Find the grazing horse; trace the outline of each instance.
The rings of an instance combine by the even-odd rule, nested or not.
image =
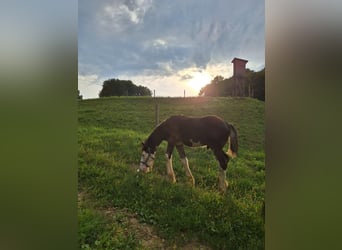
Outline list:
[[[184,145],[191,147],[206,146],[212,150],[219,164],[219,173],[218,177],[220,190],[224,192],[228,188],[228,183],[226,180],[226,169],[230,158],[235,158],[238,150],[237,132],[233,126],[217,116],[191,117],[180,115],[170,117],[157,126],[143,144],[142,150],[142,154],[138,171],[140,170],[146,173],[152,170],[157,146],[164,140],[168,142],[166,154],[166,159],[167,173],[173,183],[177,181],[176,180],[172,165],[172,154],[174,147],[176,147],[187,176],[191,179],[193,185],[196,183],[190,170],[187,158],[184,149]],[[229,146],[230,146],[226,154],[223,150],[223,147],[227,142],[229,138]]]

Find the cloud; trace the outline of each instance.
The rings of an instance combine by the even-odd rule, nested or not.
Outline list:
[[[164,49],[167,48],[167,42],[165,40],[161,39],[156,39],[154,40],[153,41],[153,45],[156,49],[160,49],[160,48]]]
[[[199,84],[202,86],[209,83],[215,76],[220,75],[226,78],[230,77],[232,74],[232,65],[227,66],[227,63],[221,63],[219,64],[211,64],[205,69],[199,68],[194,65],[192,67],[184,68],[180,70],[173,69],[171,74],[165,74],[159,71],[146,71],[139,74],[133,75],[123,74],[118,76],[119,79],[129,79],[133,81],[136,85],[141,85],[146,86],[152,90],[156,90],[156,95],[161,96],[183,96],[183,91],[185,90],[187,96],[198,96],[199,88],[195,86]]]
[[[156,92],[156,96],[183,96],[185,89],[188,96],[196,96],[199,94],[193,89],[192,89],[183,82],[179,82],[177,75],[167,75],[169,76],[161,75],[138,75],[134,76],[122,75],[121,74],[120,79],[130,79],[137,85],[141,85],[146,86],[153,91],[154,89]]]
[[[218,0],[214,2],[207,0],[184,0],[164,1],[142,0],[108,0],[100,1],[84,0],[79,3],[79,71],[81,75],[90,75],[95,74],[100,77],[117,78],[123,75],[129,79],[139,76],[155,76],[158,83],[164,77],[168,77],[166,82],[175,85],[187,80],[193,75],[186,73],[179,75],[181,71],[190,69],[211,71],[211,75],[222,75],[228,78],[231,74],[231,59],[235,57],[241,57],[249,60],[247,67],[261,67],[264,63],[265,46],[264,41],[264,1],[247,0],[242,2],[225,0]]]
[[[112,1],[104,4],[100,9],[97,14],[98,20],[105,30],[113,32],[118,33],[125,31],[133,25],[136,25],[142,22],[147,11],[152,5],[152,0],[124,0],[126,1],[120,0],[122,1]]]
[[[98,94],[102,88],[103,79],[101,79],[98,75],[94,74],[88,75],[80,75],[79,73],[78,78],[78,89],[83,97],[84,99],[91,98],[97,98],[98,96]]]
[[[193,78],[194,77],[189,74],[187,73],[183,75],[179,75],[181,76],[179,77],[181,81],[184,81],[189,80]]]

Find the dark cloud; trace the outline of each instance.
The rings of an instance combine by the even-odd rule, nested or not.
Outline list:
[[[186,74],[181,76],[180,75],[180,80],[184,81],[185,80],[189,80],[193,78],[194,77],[188,74]]]
[[[109,75],[115,76],[120,74],[135,75],[146,73],[162,75],[169,75],[188,67],[196,67],[204,69],[210,64],[225,62],[229,63],[232,57],[242,57],[259,64],[264,64],[264,1],[257,0],[235,1],[219,0],[215,1],[207,0],[190,0],[186,1],[180,0],[168,1],[134,0],[97,1],[85,0],[79,2],[79,72],[86,74]]]

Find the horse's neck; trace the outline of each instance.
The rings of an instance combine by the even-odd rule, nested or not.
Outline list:
[[[154,131],[153,131],[149,137],[149,143],[150,143],[152,147],[156,147],[160,145],[164,137],[163,134],[163,132],[160,126],[156,127]]]

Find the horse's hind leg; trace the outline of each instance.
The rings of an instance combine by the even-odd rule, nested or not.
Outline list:
[[[176,145],[177,150],[180,156],[181,161],[185,170],[185,172],[187,176],[190,180],[193,186],[195,185],[195,181],[193,176],[189,167],[188,160],[185,154],[184,147],[182,144],[178,144],[180,145]]]
[[[214,150],[214,153],[219,163],[219,172],[218,176],[219,188],[222,192],[225,192],[228,186],[228,183],[226,179],[226,171],[229,160],[229,158],[226,154],[222,149],[218,150]]]
[[[168,142],[167,151],[165,155],[166,157],[166,161],[167,173],[173,184],[174,183],[176,182],[176,180],[172,164],[172,152],[175,146],[169,143]]]

